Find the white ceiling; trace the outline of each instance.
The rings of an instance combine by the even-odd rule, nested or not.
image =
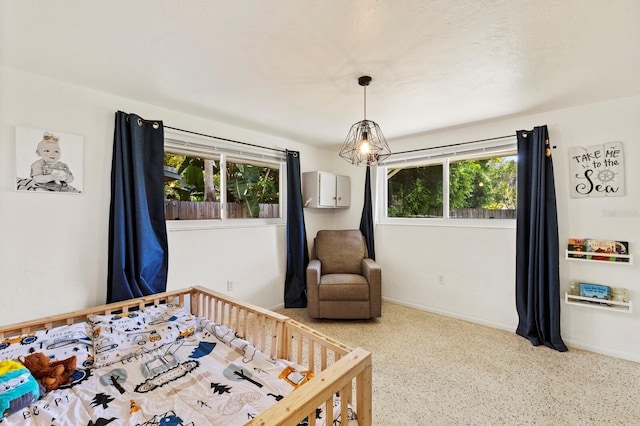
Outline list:
[[[640,93],[640,0],[217,0],[49,0],[0,0],[0,63],[5,66],[164,107],[317,145],[340,145],[352,123],[363,118],[363,90],[357,83],[357,76],[368,74],[374,78],[367,90],[367,118],[378,122],[388,139],[514,114],[533,113]]]

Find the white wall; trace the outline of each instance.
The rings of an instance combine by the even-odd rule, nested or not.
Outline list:
[[[114,114],[118,109],[151,119],[161,119],[168,125],[273,147],[300,150],[302,171],[325,170],[352,176],[352,204],[348,210],[304,209],[309,242],[320,228],[359,228],[365,168],[351,166],[332,152],[118,97],[1,68],[0,70],[0,277],[0,325],[104,303],[106,296],[108,214]],[[571,278],[629,288],[631,299],[640,304],[640,284],[637,279],[640,250],[640,172],[634,163],[640,158],[640,96],[581,107],[502,120],[389,142],[393,151],[447,144],[503,135],[547,123],[554,150],[561,247],[570,236],[627,240],[636,259],[633,266],[580,263],[560,260],[563,294]],[[517,323],[514,301],[515,229],[385,226],[376,226],[376,257],[383,267],[383,297],[393,301],[513,331]],[[233,295],[269,308],[282,305],[285,259],[285,226],[260,227],[169,232],[170,257],[169,289],[198,283],[225,292],[227,279],[235,282]],[[18,193],[14,189],[15,167],[14,126],[38,127],[84,136],[84,195]],[[562,304],[562,333],[567,344],[633,360],[640,361],[639,313],[624,314]],[[611,141],[622,141],[625,147],[627,196],[604,199],[569,199],[567,150],[572,146],[588,146]],[[439,272],[445,274],[445,285],[436,284]]]
[[[568,290],[571,279],[629,288],[630,297],[638,307],[640,300],[639,266],[640,262],[640,170],[636,164],[640,158],[640,97],[636,96],[586,106],[494,121],[390,142],[392,152],[475,140],[512,134],[517,130],[548,124],[551,144],[557,146],[553,154],[558,210],[559,238],[562,257],[569,237],[610,239],[630,241],[630,252],[636,257],[634,266],[616,264],[584,263],[560,259],[561,294]],[[515,330],[518,321],[515,306],[515,229],[377,225],[375,237],[377,261],[383,266],[383,298],[407,305],[508,330]],[[569,345],[640,362],[640,313],[638,308],[631,314],[598,310],[561,303],[561,322],[562,336]],[[626,169],[627,196],[622,197],[571,199],[569,195],[568,148],[575,146],[590,146],[614,141],[623,141]],[[338,172],[350,174],[353,182],[352,208],[337,215],[335,227],[358,227],[365,169],[345,165],[337,165]],[[438,285],[436,276],[441,273],[445,275],[445,285]]]
[[[0,67],[0,236],[0,283],[2,290],[0,301],[0,325],[88,307],[104,303],[106,299],[108,216],[110,197],[110,178],[115,112],[119,110],[140,115],[149,119],[163,120],[166,125],[277,148],[300,150],[302,171],[324,168],[333,163],[333,153],[312,148],[290,140],[285,140],[91,90],[30,75]],[[285,226],[275,226],[169,232],[169,290],[196,284],[226,292],[226,280],[234,281],[234,291],[231,295],[269,308],[283,305],[285,258]],[[14,138],[16,126],[34,127],[84,136],[84,193],[80,195],[17,192],[14,188],[16,175]],[[310,220],[313,229],[323,227],[318,220]]]

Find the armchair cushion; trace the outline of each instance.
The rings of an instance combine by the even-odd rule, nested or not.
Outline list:
[[[357,274],[362,274],[362,259],[367,257],[365,242],[359,230],[336,231],[330,230],[323,230],[318,232],[315,241],[316,258],[322,263],[322,274],[344,273]]]
[[[352,274],[328,274],[321,277],[319,288],[319,296],[320,300],[369,300],[369,286],[367,281],[364,276]]]

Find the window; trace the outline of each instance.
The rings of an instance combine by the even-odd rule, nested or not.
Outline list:
[[[503,143],[498,146],[467,147],[466,152],[449,153],[445,152],[428,153],[394,160],[385,164],[379,172],[379,182],[384,189],[381,208],[382,220],[399,218],[408,219],[516,219],[516,186],[517,156],[514,142]]]
[[[228,160],[226,164],[227,200],[228,218],[280,218],[279,205],[279,168],[266,164],[252,163],[247,160]]]
[[[500,155],[482,158],[449,162],[449,218],[477,218],[500,219],[515,219],[516,205],[516,159],[516,155]]]
[[[403,168],[387,168],[388,198],[387,213],[389,217],[418,217],[422,218],[433,217],[442,217],[443,207],[443,164],[437,164]]]
[[[179,220],[220,219],[220,159],[206,158],[199,156],[187,155],[165,150],[164,180],[165,184],[165,210],[166,220]]]
[[[263,153],[257,148],[241,152],[235,147],[223,145],[208,145],[205,140],[194,140],[193,136],[173,135],[165,138],[165,162],[164,166],[165,212],[167,221],[190,220],[208,220],[229,221],[236,219],[265,219],[266,223],[281,222],[281,208],[284,156],[278,152]]]

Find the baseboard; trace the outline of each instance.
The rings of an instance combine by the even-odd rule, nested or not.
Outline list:
[[[407,302],[387,297],[382,297],[384,301],[420,310],[470,322],[490,327],[515,333],[517,325],[509,326],[504,324],[488,321],[478,318],[472,316],[464,315],[458,313]],[[588,344],[578,341],[562,338],[567,346],[600,354],[626,360],[640,363],[640,355],[626,352],[612,350],[610,349]]]
[[[272,311],[276,311],[285,308],[284,303],[279,303],[281,304],[275,305],[276,306],[265,308]]]
[[[563,340],[568,347],[569,345],[569,349],[574,348],[596,353],[635,362],[640,363],[640,355],[626,352],[612,350],[607,348],[600,347],[569,339],[563,338]]]
[[[399,300],[387,297],[383,297],[382,300],[392,303],[405,306],[412,308],[437,314],[474,323],[487,326],[493,328],[514,332],[516,328],[516,325],[511,326],[484,320],[484,319],[449,311],[412,303]]]

